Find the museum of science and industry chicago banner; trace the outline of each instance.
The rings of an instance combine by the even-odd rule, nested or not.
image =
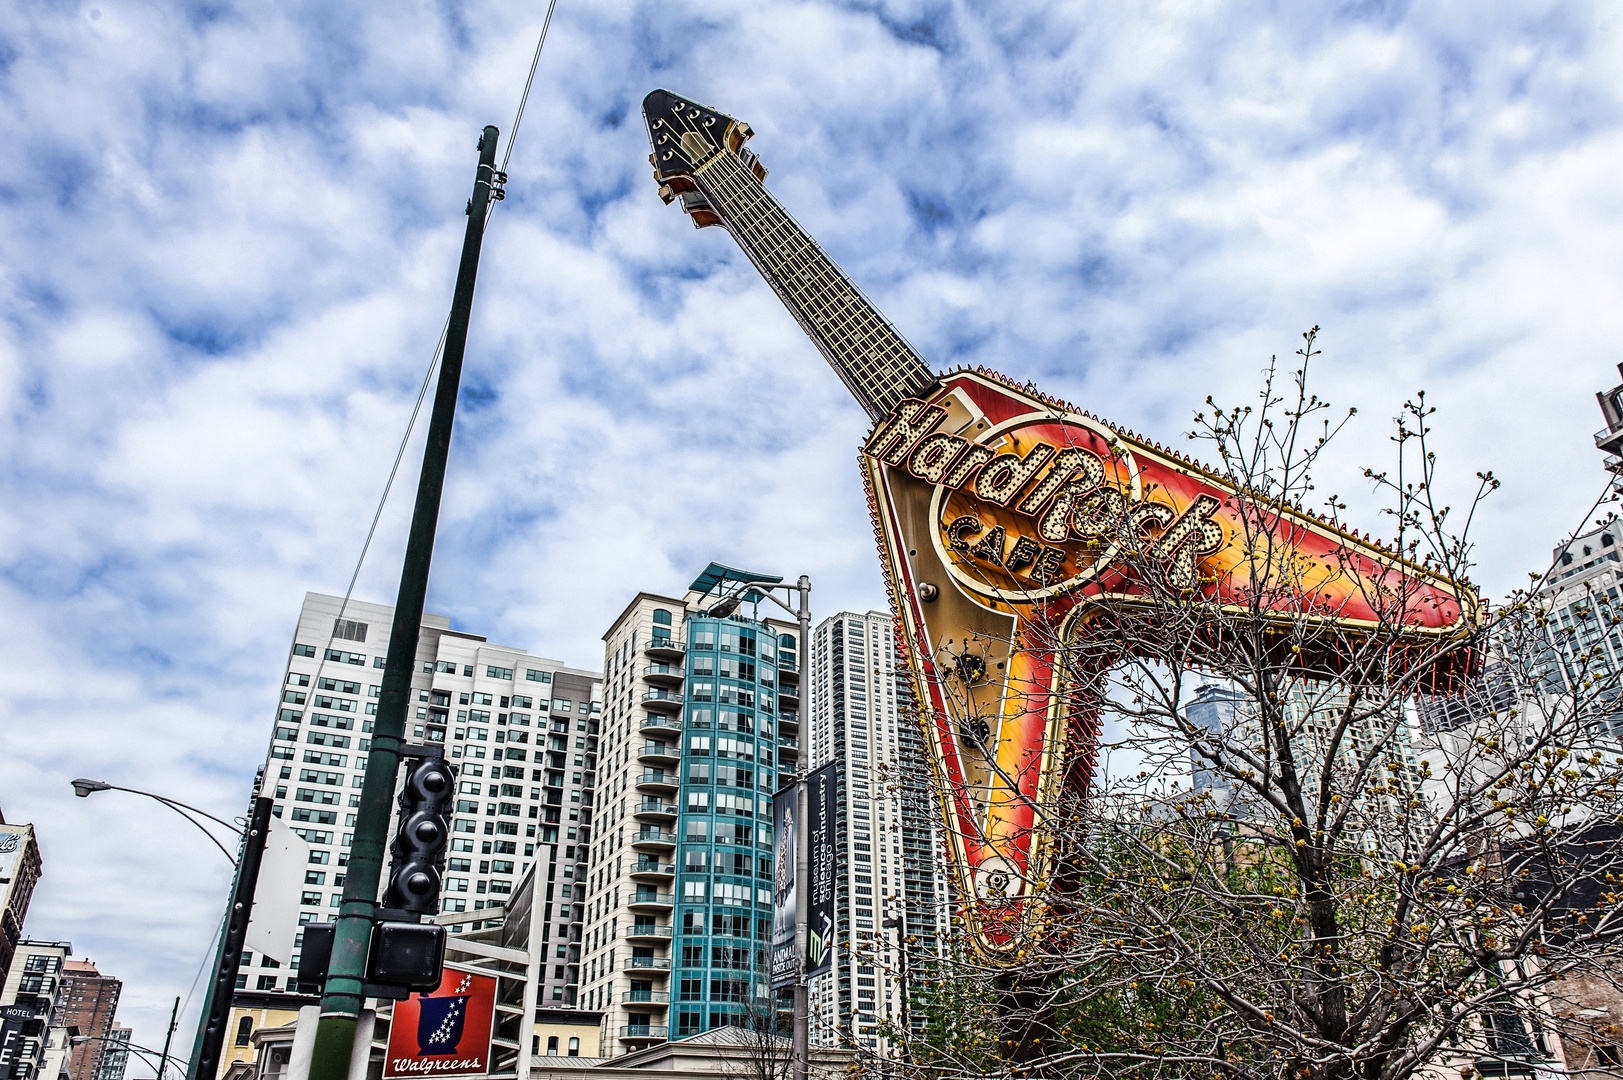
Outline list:
[[[773,801],[774,843],[774,905],[771,985],[775,989],[795,983],[798,969],[810,976],[830,970],[832,962],[834,923],[834,892],[837,791],[836,763],[829,763],[806,778],[809,849],[807,859],[809,882],[799,881],[795,855],[799,786],[791,785],[778,792]],[[800,905],[806,904],[807,930],[806,957],[799,957],[795,942]]]

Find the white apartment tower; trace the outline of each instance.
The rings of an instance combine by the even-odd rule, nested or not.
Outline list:
[[[812,769],[839,762],[836,892],[837,926],[832,973],[811,980],[813,1045],[853,1046],[887,1055],[893,1049],[877,1029],[882,1019],[900,1025],[908,975],[935,959],[942,947],[949,897],[942,836],[930,778],[933,773],[914,714],[911,677],[896,655],[892,615],[871,610],[863,615],[846,611],[820,622],[813,635],[809,754]]]
[[[409,743],[443,743],[458,772],[458,793],[442,888],[443,912],[502,908],[530,864],[539,861],[538,880],[545,880],[544,933],[557,957],[537,995],[542,1008],[575,1005],[581,909],[570,886],[585,875],[593,808],[593,774],[601,699],[601,676],[451,629],[447,617],[425,613],[420,631],[405,735]],[[309,846],[309,863],[298,880],[259,880],[258,896],[298,894],[298,925],[332,920],[339,906],[392,626],[393,607],[308,593],[290,650],[261,792],[274,798],[273,814],[292,826]],[[238,994],[294,992],[295,974],[268,957],[245,955],[237,980]]]

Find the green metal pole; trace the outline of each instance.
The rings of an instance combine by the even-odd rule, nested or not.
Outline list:
[[[157,1080],[166,1080],[164,1074],[168,1063],[171,1044],[177,1021],[180,1002],[181,997],[177,996],[172,1012],[171,1020],[168,1029],[159,1067]]]
[[[334,940],[308,1080],[346,1080],[363,999],[363,986],[399,762],[399,747],[404,739],[412,672],[415,661],[485,221],[492,190],[498,130],[487,125],[479,142],[480,159],[468,212],[468,221],[407,547],[404,559],[376,721]]]

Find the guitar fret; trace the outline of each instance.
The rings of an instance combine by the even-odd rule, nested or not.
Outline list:
[[[730,155],[723,155],[698,174],[709,199],[742,247],[806,328],[815,343],[873,416],[883,415],[903,397],[922,390],[933,378],[927,365],[771,195]]]

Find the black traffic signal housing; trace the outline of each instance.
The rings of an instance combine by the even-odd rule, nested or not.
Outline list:
[[[429,991],[439,986],[446,947],[446,928],[421,920],[438,912],[441,875],[450,827],[450,813],[455,791],[456,768],[444,760],[442,746],[401,746],[401,756],[410,761],[399,798],[399,824],[391,848],[390,873],[370,942],[365,991],[369,996],[404,998],[410,990]]]
[[[308,923],[302,929],[302,940],[296,977],[298,991],[305,993],[319,993],[323,991],[330,963],[336,928],[336,923]]]
[[[447,939],[445,927],[430,923],[383,921],[374,926],[366,980],[369,985],[401,987],[422,992],[432,991],[439,985],[442,975]]]
[[[400,815],[397,833],[391,845],[390,877],[381,905],[388,910],[430,917],[438,912],[441,877],[450,826],[450,813],[455,791],[455,768],[444,760],[440,747],[411,746],[402,748],[403,756],[412,750],[421,753],[408,767],[399,800]]]

